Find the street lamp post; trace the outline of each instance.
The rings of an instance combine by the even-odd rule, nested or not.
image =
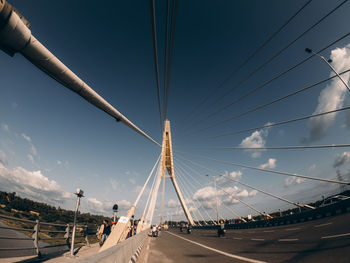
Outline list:
[[[310,53],[319,57],[325,62],[338,77],[342,82],[348,90],[349,92],[350,90],[350,89],[348,85],[347,84],[338,73],[330,63],[333,61],[330,59],[328,59],[328,60],[324,58],[324,57],[319,54],[315,52],[311,49],[306,47],[305,52]]]
[[[70,253],[71,256],[74,256],[74,244],[75,240],[76,222],[76,216],[79,208],[80,202],[81,197],[84,197],[83,192],[84,194],[84,191],[80,189],[77,189],[75,195],[77,195],[76,205],[75,209],[73,225],[72,236],[71,248]]]
[[[116,223],[116,215],[118,211],[118,206],[116,203],[113,207],[114,222]]]

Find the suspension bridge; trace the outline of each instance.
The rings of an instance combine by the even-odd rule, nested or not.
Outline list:
[[[148,1],[148,11],[142,10],[149,16],[150,40],[152,44],[152,76],[155,88],[150,91],[156,96],[157,123],[160,127],[161,141],[137,124],[91,85],[63,62],[40,41],[41,36],[34,36],[35,25],[30,25],[31,18],[5,0],[0,1],[0,49],[13,58],[20,56],[61,85],[117,121],[117,125],[125,125],[130,133],[136,133],[156,148],[158,158],[150,166],[148,177],[140,188],[136,198],[112,229],[111,233],[101,248],[94,246],[81,252],[77,258],[57,257],[48,262],[130,262],[216,262],[347,262],[350,255],[349,228],[350,197],[342,196],[330,206],[319,198],[326,193],[349,193],[350,177],[348,167],[350,162],[349,143],[349,96],[350,58],[349,45],[350,33],[345,25],[349,20],[346,12],[350,9],[348,1],[336,1],[326,4],[321,1],[301,1],[291,10],[283,15],[283,23],[274,26],[275,30],[237,60],[230,72],[220,73],[221,81],[206,90],[196,90],[189,107],[183,107],[181,100],[173,102],[174,107],[185,114],[175,125],[170,112],[171,94],[177,87],[174,66],[176,59],[176,38],[184,27],[182,23],[189,6],[178,0]],[[317,41],[311,41],[316,30],[324,30],[327,23],[332,27],[339,26],[330,36],[325,34]],[[169,226],[169,231],[162,231],[158,238],[146,237],[152,225]],[[12,232],[19,229],[2,227],[5,240],[27,239]],[[178,232],[179,223],[193,226],[193,233]],[[36,225],[35,252],[39,253],[38,232],[39,222],[28,222]],[[127,238],[136,217],[138,222],[135,236]],[[217,230],[222,224],[227,232],[224,238],[217,237]],[[273,156],[260,165],[252,161],[267,155]],[[267,136],[273,136],[276,145],[266,145]],[[285,31],[290,37],[285,41],[276,41]],[[306,17],[317,10],[322,10],[309,22]],[[322,74],[305,71],[322,66]],[[295,23],[302,30],[289,32],[289,27]],[[321,55],[331,51],[332,62]],[[175,193],[176,200],[167,197],[169,192]],[[69,227],[64,232],[67,239],[71,233]],[[314,47],[302,47],[308,40]],[[295,55],[296,49],[301,49],[301,55]],[[137,108],[138,115],[143,114],[142,109]],[[12,72],[18,76],[22,72]],[[325,168],[328,161],[330,168]]]

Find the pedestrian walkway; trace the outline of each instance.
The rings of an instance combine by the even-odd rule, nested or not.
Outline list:
[[[48,257],[44,256],[43,259],[48,263],[59,263],[63,262],[64,263],[75,262],[79,259],[85,258],[90,256],[96,254],[100,248],[99,244],[97,243],[96,243],[89,246],[84,246],[76,249],[75,251],[75,255],[73,258],[70,254],[70,251],[66,252],[63,254],[58,256],[54,256]],[[27,263],[36,262],[40,262],[40,260],[35,256],[27,256],[25,257],[24,257],[1,258],[1,262],[4,263],[9,263],[20,262]]]

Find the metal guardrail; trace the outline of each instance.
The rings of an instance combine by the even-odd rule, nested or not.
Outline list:
[[[73,224],[61,224],[53,223],[28,220],[0,214],[0,218],[5,219],[11,221],[15,221],[20,222],[26,225],[26,228],[18,227],[4,226],[0,226],[1,229],[6,229],[20,231],[31,232],[31,237],[25,238],[10,237],[0,236],[0,239],[13,240],[32,240],[34,247],[10,248],[0,248],[0,251],[27,250],[35,250],[36,253],[40,258],[42,249],[55,247],[66,246],[70,249],[70,239],[72,232],[73,228]],[[96,236],[97,230],[97,225],[76,225],[76,228],[82,228],[83,230],[77,233],[76,237],[84,238],[84,241],[74,242],[76,244],[86,244],[90,246],[89,237]],[[65,240],[65,242],[61,243],[43,246],[40,246],[39,241],[59,241],[61,240]],[[43,238],[39,236],[39,232],[40,233],[52,234],[52,236]],[[41,227],[51,228],[53,229],[41,229]],[[28,224],[33,226],[32,228],[28,228]],[[59,230],[63,228],[65,230]]]
[[[348,199],[335,204],[322,207],[318,207],[317,209],[304,211],[300,213],[269,219],[236,224],[226,224],[225,227],[227,229],[242,229],[253,228],[268,227],[298,223],[308,221],[314,220],[334,215],[350,212],[350,199]],[[196,226],[193,228],[202,229],[216,229],[219,227],[214,225],[207,226]]]

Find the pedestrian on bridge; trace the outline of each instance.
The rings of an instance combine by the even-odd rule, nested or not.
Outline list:
[[[220,224],[218,228],[218,237],[225,236],[225,231],[226,233],[224,221],[222,220],[220,220]]]
[[[99,236],[98,234],[99,242],[100,246],[102,246],[107,238],[111,231],[111,228],[107,220],[104,220],[102,225],[101,226],[99,230]]]

